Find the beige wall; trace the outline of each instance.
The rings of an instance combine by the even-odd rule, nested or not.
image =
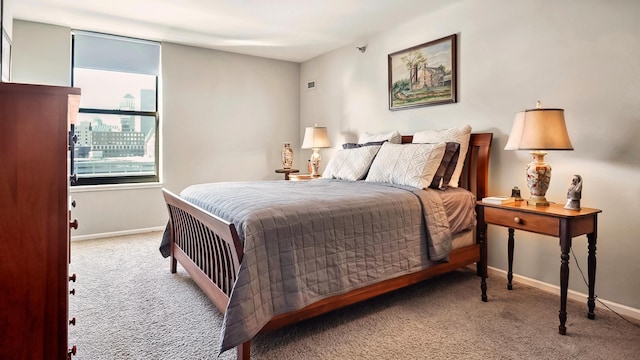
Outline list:
[[[280,154],[284,142],[290,141],[295,148],[299,148],[299,64],[174,44],[164,43],[162,48],[163,86],[163,170],[165,186],[174,191],[178,191],[191,184],[200,182],[250,180],[270,180],[284,178],[273,170],[281,167]],[[296,164],[306,160],[296,155]]]
[[[162,184],[73,188],[71,193],[78,205],[71,215],[79,220],[79,228],[71,234],[76,239],[162,228],[167,221],[167,212],[162,198],[161,186],[177,193],[188,185],[199,182],[214,181],[281,179],[283,175],[275,174],[274,169],[281,167],[279,154],[284,142],[289,141],[299,148],[299,64],[166,43],[162,45],[161,172]],[[70,28],[16,20],[14,24],[14,62],[13,81],[18,82],[70,86]],[[295,163],[306,161],[298,156]]]
[[[17,82],[49,85],[70,86],[71,80],[71,36],[69,28],[31,22],[18,21],[14,22],[14,31],[12,51],[12,81]]]
[[[353,44],[303,63],[301,69],[301,129],[316,122],[328,126],[334,147],[361,131],[381,132],[396,129],[405,134],[421,130],[457,126],[470,123],[476,132],[494,132],[490,170],[490,194],[508,194],[513,186],[519,186],[528,197],[523,167],[531,160],[528,152],[503,151],[516,111],[534,107],[537,100],[541,100],[544,106],[564,108],[567,124],[575,152],[551,152],[546,158],[553,168],[553,176],[547,198],[556,202],[564,202],[572,174],[581,174],[584,179],[582,206],[600,208],[604,212],[599,216],[596,293],[601,298],[640,310],[640,262],[636,259],[640,251],[640,222],[636,218],[640,211],[640,93],[637,88],[640,81],[640,25],[640,1],[556,1],[460,0],[441,10],[421,15],[370,39],[365,53],[358,52]],[[451,34],[458,34],[459,103],[398,111],[388,111],[387,54]],[[559,286],[560,253],[557,239],[517,232],[514,271],[523,276]],[[491,226],[489,230],[489,265],[506,270],[506,229]],[[570,263],[570,289],[583,293],[587,291],[572,256]],[[573,249],[581,267],[586,272],[586,237],[575,238]],[[308,80],[316,80],[317,90],[304,90]],[[333,150],[322,150],[323,156],[328,157]]]

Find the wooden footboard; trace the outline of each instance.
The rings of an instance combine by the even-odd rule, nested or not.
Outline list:
[[[243,248],[234,225],[198,207],[163,189],[170,216],[171,248],[171,271],[176,272],[176,260],[180,263],[203,291],[223,314],[226,310],[229,298],[243,255]],[[476,244],[452,251],[449,262],[444,262],[418,272],[387,280],[319,301],[299,310],[277,316],[264,326],[261,332],[275,329],[392,291],[477,262],[477,271],[481,279],[481,300],[486,301],[487,252],[485,239],[476,235]],[[460,186],[473,192],[477,198],[485,197],[488,186],[488,160],[492,134],[472,134],[470,145]],[[250,342],[238,346],[238,359],[249,359]],[[411,137],[403,137],[403,141],[410,142]]]
[[[243,255],[243,249],[234,225],[204,210],[185,201],[164,188],[163,193],[170,216],[171,250],[171,272],[176,273],[176,260],[180,263],[199,286],[213,302],[220,311],[224,313],[234,284]]]

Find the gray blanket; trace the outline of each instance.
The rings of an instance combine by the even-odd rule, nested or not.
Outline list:
[[[251,339],[274,316],[301,308],[324,298],[426,268],[435,261],[446,260],[451,249],[451,234],[446,213],[438,191],[376,183],[329,180],[315,180],[302,182],[281,181],[217,183],[194,185],[181,192],[180,196],[192,203],[235,224],[244,245],[244,257],[226,312],[221,336],[220,353]]]

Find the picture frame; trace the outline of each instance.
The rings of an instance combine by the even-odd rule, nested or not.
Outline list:
[[[457,48],[456,33],[448,36],[392,53],[388,55],[388,86],[389,110],[396,110],[453,103],[457,102]]]

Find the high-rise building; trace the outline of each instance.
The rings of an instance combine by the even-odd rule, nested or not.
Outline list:
[[[135,131],[135,116],[131,115],[120,115],[121,127],[121,132],[131,132]],[[127,110],[131,111],[135,110],[135,100],[132,95],[127,93],[121,101],[120,106],[120,110]]]
[[[145,111],[155,111],[157,106],[156,101],[156,93],[154,89],[141,89],[140,94],[140,110]],[[154,117],[144,116],[140,118],[140,131],[146,135],[147,139],[154,135],[156,126],[155,122],[156,120]]]

